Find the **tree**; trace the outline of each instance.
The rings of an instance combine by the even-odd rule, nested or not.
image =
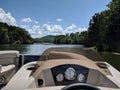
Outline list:
[[[9,43],[9,40],[8,31],[5,25],[7,24],[1,24],[0,22],[0,44],[4,43],[2,44]]]
[[[88,33],[88,37],[86,45],[89,46],[95,46],[99,49],[97,50],[113,51],[120,52],[120,0],[113,0],[108,6],[108,10],[105,10],[100,13],[95,14],[90,21]]]
[[[0,23],[0,44],[9,44],[7,43],[11,44],[15,43],[13,44],[21,44],[19,43],[24,44],[33,43],[33,40],[30,35],[26,30],[19,27],[13,26],[9,26],[5,23]]]
[[[109,49],[111,51],[115,51],[113,50],[120,52],[120,0],[113,0],[108,6],[110,9],[110,14],[109,18],[110,22],[109,25],[109,29],[107,33],[107,38],[110,38],[108,39]]]

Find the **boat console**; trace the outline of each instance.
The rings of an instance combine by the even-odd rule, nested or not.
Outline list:
[[[99,70],[99,68],[94,64],[96,63],[89,62],[89,63],[85,61],[85,62],[82,59],[81,61],[74,59],[70,60],[72,59],[62,59],[58,60],[53,60],[47,61],[37,69],[33,76],[35,78],[36,82],[36,86],[38,87],[53,86],[62,86],[71,84],[76,83],[84,83],[91,84],[96,86],[100,86],[107,87],[117,88],[118,86],[111,81],[106,77],[107,73],[106,74],[104,70]],[[43,81],[42,82],[42,83],[39,82]],[[84,65],[81,64],[83,64],[84,62]],[[88,64],[90,65],[87,65]]]
[[[89,58],[85,57],[85,56],[73,53],[67,52],[50,51],[49,53],[43,55],[43,57],[41,57],[39,61],[26,64],[23,66],[21,68],[14,76],[10,81],[2,90],[49,90],[74,90],[78,89],[87,90],[120,90],[120,79],[119,81],[120,76],[120,72],[118,71],[109,64],[105,62],[101,61],[94,61]]]

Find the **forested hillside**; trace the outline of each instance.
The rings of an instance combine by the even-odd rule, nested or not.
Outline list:
[[[33,40],[30,35],[26,30],[19,27],[14,26],[10,26],[5,23],[0,23],[0,44],[26,44],[33,43]]]
[[[34,39],[34,42],[47,43],[64,44],[84,44],[85,46],[92,47],[94,46],[95,47],[100,51],[107,51],[116,52],[120,52],[120,0],[113,0],[106,6],[109,8],[101,12],[97,13],[92,17],[89,23],[88,31],[80,32],[82,33],[78,32],[64,35],[60,35],[54,36],[50,35],[42,38],[38,38]],[[28,32],[21,28],[13,26],[9,26],[5,23],[0,23],[0,44],[8,44],[6,43],[15,44],[20,44],[33,43],[33,40]]]
[[[85,31],[81,33],[78,32],[64,35],[58,35],[54,36],[52,35],[48,35],[44,37],[40,38],[36,38],[35,37],[34,42],[39,43],[48,43],[61,44],[85,44],[84,38],[88,37],[87,36],[87,31]]]
[[[120,0],[111,0],[113,1],[109,3],[107,7],[108,7],[108,9],[103,11],[99,13],[95,13],[95,14],[90,21],[88,31],[87,31],[80,33],[74,33],[76,34],[71,33],[69,36],[69,34],[65,35],[60,35],[56,36],[54,43],[59,44],[63,43],[70,44],[84,44],[86,46],[90,47],[94,46],[95,47],[100,51],[107,51],[116,52],[120,52]]]
[[[95,46],[99,49],[97,50],[108,51],[120,52],[120,0],[112,0],[112,2],[108,4],[108,9],[104,11],[103,11],[100,13],[96,13],[92,18],[90,21],[89,27],[88,30],[88,37],[86,39],[87,43],[85,44],[88,46]]]
[[[49,35],[45,36],[41,38],[35,38],[34,41],[36,43],[53,43],[55,38],[56,37],[52,35]]]
[[[87,36],[87,31],[85,31],[81,33],[78,32],[64,35],[59,35],[55,37],[54,43],[57,44],[85,44],[85,39]]]

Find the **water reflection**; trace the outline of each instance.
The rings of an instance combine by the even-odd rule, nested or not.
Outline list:
[[[8,44],[3,44],[1,45],[0,46],[0,50],[16,50],[20,52],[20,53],[24,53],[24,52],[28,51],[27,46],[25,45],[20,45]]]
[[[25,45],[18,45],[6,44],[2,45],[4,44],[0,45],[0,50],[17,50],[21,53],[19,54],[27,54],[36,55],[40,55],[47,49],[53,47],[58,47],[59,49],[59,47],[74,48],[79,48],[84,46],[80,45],[62,45],[48,44],[31,44],[27,45],[29,44]],[[99,54],[104,58],[105,61],[109,63],[120,71],[120,55],[118,55],[106,52],[103,52]]]
[[[19,54],[27,54],[36,55],[40,55],[47,49],[53,47],[59,47],[57,48],[62,47],[70,47],[68,48],[79,47],[77,48],[82,47],[84,46],[80,45],[62,45],[48,44],[30,44],[24,45],[26,44],[22,45],[18,45],[6,44],[2,45],[4,44],[0,45],[0,50],[17,50],[21,53]]]
[[[27,51],[23,52],[23,54],[27,54],[36,55],[40,55],[47,49],[53,47],[59,47],[57,48],[62,47],[67,47],[71,48],[76,47],[82,47],[82,45],[62,45],[48,44],[30,44],[32,45],[27,45],[27,49],[29,49]]]

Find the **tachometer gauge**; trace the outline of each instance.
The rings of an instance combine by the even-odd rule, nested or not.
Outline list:
[[[81,73],[77,76],[77,80],[80,82],[84,82],[85,80],[85,76]]]
[[[64,79],[64,78],[63,74],[59,73],[58,75],[57,73],[56,79],[58,82],[62,82]]]
[[[75,69],[70,67],[71,68],[68,68],[65,72],[65,78],[68,80],[74,80],[76,76],[76,74]]]

